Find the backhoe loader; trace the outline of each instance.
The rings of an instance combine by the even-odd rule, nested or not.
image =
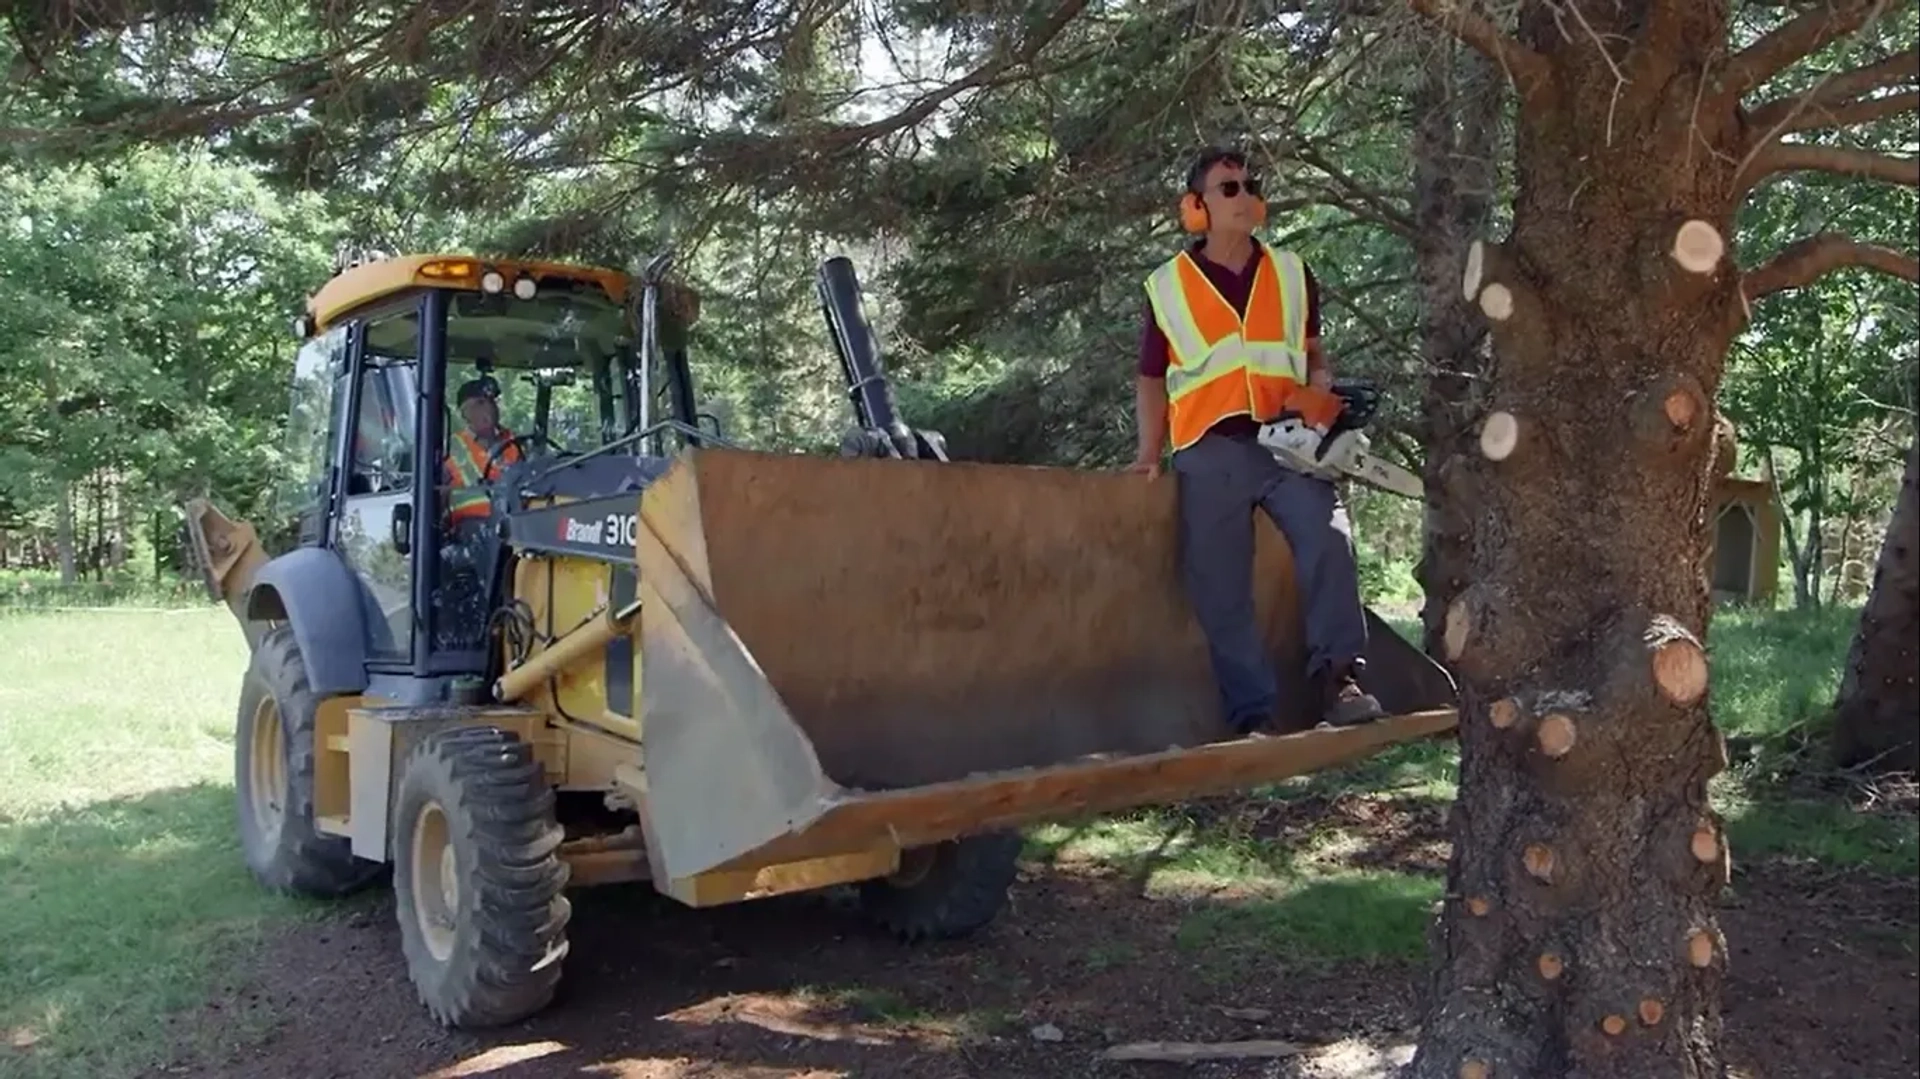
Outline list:
[[[855,423],[835,456],[740,448],[698,406],[687,347],[699,300],[660,256],[635,274],[553,263],[414,254],[344,266],[311,297],[298,323],[288,433],[294,464],[276,511],[289,548],[270,556],[260,531],[199,499],[187,506],[187,533],[211,596],[231,608],[252,647],[236,710],[236,821],[246,865],[266,888],[338,897],[390,877],[407,968],[428,1013],[462,1028],[516,1022],[549,1004],[565,963],[570,887],[634,880],[696,908],[788,893],[851,889],[865,917],[905,939],[961,936],[988,924],[1007,898],[1025,825],[1250,788],[1453,728],[1452,680],[1375,616],[1365,683],[1391,715],[1360,727],[1318,730],[1302,684],[1302,624],[1288,549],[1264,518],[1257,525],[1257,614],[1291,700],[1282,736],[1239,739],[1223,724],[1205,647],[1177,581],[1173,483],[1114,473],[951,460],[938,433],[912,429],[896,411],[850,261],[827,259],[818,278],[822,313],[844,367]],[[482,449],[485,505],[455,518],[453,454]]]

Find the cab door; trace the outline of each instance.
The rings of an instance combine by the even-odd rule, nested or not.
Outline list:
[[[361,582],[368,633],[369,661],[380,665],[410,663],[415,639],[414,566],[412,556],[416,420],[419,398],[419,340],[420,304],[417,296],[402,306],[369,315],[357,324],[353,340],[353,383],[348,404],[350,417],[344,490],[334,538],[336,549]]]

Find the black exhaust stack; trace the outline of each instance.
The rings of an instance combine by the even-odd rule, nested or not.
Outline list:
[[[936,431],[915,431],[899,418],[890,385],[885,376],[879,346],[864,309],[860,286],[851,260],[841,255],[823,260],[819,270],[818,291],[831,338],[840,357],[857,426],[842,439],[841,452],[844,456],[948,460],[944,438]]]

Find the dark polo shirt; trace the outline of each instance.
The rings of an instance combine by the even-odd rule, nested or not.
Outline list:
[[[1209,259],[1201,251],[1202,241],[1197,241],[1188,248],[1200,270],[1234,309],[1243,317],[1249,300],[1258,258],[1250,258],[1243,272],[1236,272]],[[1139,347],[1138,372],[1143,377],[1164,379],[1170,364],[1170,351],[1167,339],[1158,325],[1149,302],[1145,306]],[[1307,301],[1306,336],[1309,340],[1319,337],[1321,332],[1320,302],[1317,282],[1309,266],[1305,272]],[[1235,437],[1253,437],[1259,426],[1249,415],[1226,417],[1211,428],[1212,432]],[[1255,255],[1262,250],[1261,245],[1255,240]]]

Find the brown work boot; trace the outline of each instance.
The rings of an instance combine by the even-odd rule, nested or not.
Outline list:
[[[1362,690],[1351,667],[1340,667],[1323,674],[1323,709],[1320,727],[1343,727],[1356,725],[1382,718],[1385,714],[1376,698]]]

